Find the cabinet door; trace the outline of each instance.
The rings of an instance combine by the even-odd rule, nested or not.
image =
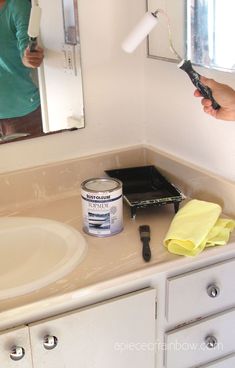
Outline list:
[[[30,333],[34,368],[76,368],[80,367],[85,368],[128,368],[132,367],[139,368],[154,368],[155,315],[155,290],[149,289],[142,291],[133,293],[85,308],[78,311],[63,315],[53,319],[45,320],[35,324],[30,325]],[[42,343],[46,339],[46,345]]]
[[[21,327],[19,328],[5,331],[0,334],[0,368],[32,368],[32,363],[30,347],[29,334],[28,327]]]

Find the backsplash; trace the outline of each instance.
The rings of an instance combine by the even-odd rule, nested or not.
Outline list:
[[[122,150],[115,150],[95,155],[90,155],[82,158],[64,161],[37,167],[29,169],[25,169],[0,175],[0,191],[1,195],[0,204],[0,215],[12,215],[20,209],[32,207],[58,199],[72,196],[77,193],[80,197],[80,185],[83,180],[93,177],[100,177],[105,175],[103,171],[111,169],[149,165],[154,165],[174,184],[188,197],[211,201],[221,205],[225,214],[231,216],[235,216],[235,197],[234,199],[235,186],[233,183],[226,180],[163,152],[148,146],[141,146]]]
[[[20,170],[0,175],[0,191],[1,195],[0,204],[0,214],[12,214],[20,208],[26,208],[57,199],[70,196],[77,192],[80,196],[80,183],[87,178],[104,176],[104,170],[128,166],[146,165],[146,153],[144,148],[140,147],[123,151],[114,150],[108,153],[87,156],[82,158],[69,160],[51,164],[40,166],[33,168]]]

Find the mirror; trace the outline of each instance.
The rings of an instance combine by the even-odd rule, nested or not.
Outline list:
[[[172,36],[172,41],[176,49],[183,59],[190,59],[194,65],[197,65],[230,72],[235,70],[235,50],[233,46],[233,36],[235,32],[234,14],[235,10],[235,2],[228,0],[152,0],[147,0],[147,10],[153,12],[158,8],[162,9],[168,14],[169,18]],[[169,42],[167,24],[166,20],[159,15],[159,25],[150,33],[147,41],[148,55],[150,57],[179,63],[169,49]]]
[[[44,60],[38,69],[26,68],[31,81],[31,94],[33,89],[35,95],[30,94],[30,101],[34,100],[34,104],[29,113],[28,105],[24,111],[23,95],[21,91],[25,89],[24,72],[17,74],[18,82],[13,84],[6,79],[2,80],[3,66],[8,69],[7,61],[10,57],[12,50],[8,51],[7,47],[0,49],[0,83],[8,86],[4,92],[0,92],[0,144],[4,143],[66,131],[79,129],[85,127],[81,58],[81,51],[79,33],[79,16],[77,0],[53,0],[23,0],[21,9],[14,9],[16,22],[22,25],[22,16],[29,18],[31,6],[36,4],[40,6],[41,10],[40,35],[37,41],[44,48]],[[10,15],[9,3],[5,0],[0,0],[0,13],[1,17],[0,32],[0,44],[2,29],[2,19]],[[20,41],[13,35],[9,33],[9,37],[15,37],[16,41],[11,47],[18,47]],[[4,108],[8,100],[8,112],[4,115]],[[27,29],[25,25],[24,36],[28,41]],[[17,104],[14,100],[16,96],[20,109],[16,108]],[[18,54],[17,58],[21,61],[19,50],[17,50]],[[36,97],[38,93],[38,103],[36,107]]]

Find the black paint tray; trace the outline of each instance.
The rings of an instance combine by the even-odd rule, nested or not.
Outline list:
[[[155,166],[144,166],[142,167],[126,168],[122,169],[110,170],[105,171],[108,176],[119,179],[123,184],[123,195],[125,200],[131,208],[131,218],[135,217],[137,208],[143,208],[155,206],[160,206],[173,203],[175,212],[177,212],[179,208],[179,203],[186,197],[159,172]]]

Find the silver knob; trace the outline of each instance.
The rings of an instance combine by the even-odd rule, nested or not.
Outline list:
[[[217,339],[213,336],[207,336],[205,339],[205,343],[208,348],[211,349],[216,347],[217,345]]]
[[[216,297],[220,294],[220,290],[218,286],[214,284],[210,285],[207,288],[207,293],[211,298],[215,298]]]
[[[54,349],[57,345],[58,344],[58,340],[57,337],[48,335],[47,334],[44,338],[43,343],[43,345],[46,350],[50,350]]]
[[[13,361],[17,361],[21,360],[24,356],[25,355],[25,351],[23,347],[15,346],[14,346],[11,348],[10,357]]]

